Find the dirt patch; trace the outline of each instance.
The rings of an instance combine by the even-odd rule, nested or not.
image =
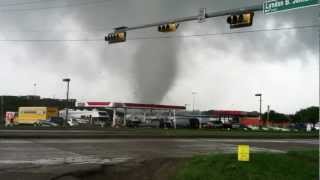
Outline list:
[[[113,165],[104,165],[97,169],[91,169],[93,170],[74,172],[70,173],[59,176],[52,179],[53,180],[75,179],[80,180],[106,180],[104,179],[113,180],[129,180],[127,179],[134,180],[168,180],[175,176],[177,169],[185,163],[187,159],[185,158],[162,158],[160,159],[155,159],[138,162],[131,161],[131,162]]]

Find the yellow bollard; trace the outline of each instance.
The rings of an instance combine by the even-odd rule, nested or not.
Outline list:
[[[250,149],[249,145],[238,145],[238,161],[247,161],[247,163],[250,159]]]

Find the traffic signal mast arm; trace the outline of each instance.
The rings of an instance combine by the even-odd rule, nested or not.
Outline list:
[[[217,12],[207,13],[205,8],[200,9],[199,15],[181,18],[160,22],[148,24],[138,26],[128,27],[124,26],[115,28],[113,32],[108,34],[104,39],[109,42],[109,44],[117,43],[126,41],[126,37],[127,31],[129,31],[147,28],[158,26],[158,31],[163,33],[174,32],[178,29],[180,23],[188,21],[198,20],[200,23],[206,20],[204,19],[210,18],[229,15],[227,22],[230,24],[230,28],[237,28],[251,26],[253,18],[254,11],[262,11],[264,6],[260,5],[250,6],[250,7],[234,9],[221,11]]]
[[[167,24],[175,23],[179,23],[183,22],[199,20],[200,17],[204,15],[201,14],[200,15],[187,17],[179,18],[165,21],[161,22],[154,23],[136,26],[130,27],[123,27],[115,28],[115,32],[120,32],[129,31],[147,28],[159,26]],[[233,9],[221,11],[217,12],[205,13],[205,18],[212,18],[217,17],[230,15],[239,14],[247,12],[262,11],[263,9],[263,5],[257,5],[253,6],[249,6],[249,7]]]

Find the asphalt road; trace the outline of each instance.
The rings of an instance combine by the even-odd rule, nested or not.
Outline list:
[[[6,177],[13,180],[17,177],[31,177],[34,179],[44,179],[43,175],[55,176],[59,174],[77,170],[93,168],[102,164],[109,164],[128,161],[144,160],[167,157],[189,157],[198,154],[203,154],[219,152],[227,153],[236,152],[236,148],[238,144],[250,144],[252,152],[262,151],[278,153],[282,153],[288,150],[316,148],[320,145],[317,139],[283,139],[279,140],[265,139],[252,139],[248,140],[244,139],[28,139],[26,140],[22,139],[6,140],[2,139],[0,142],[0,177]]]
[[[316,132],[280,132],[248,131],[244,131],[236,130],[232,131],[220,130],[196,129],[198,130],[186,129],[153,129],[147,128],[137,129],[133,128],[129,129],[123,128],[124,129],[109,128],[103,129],[99,128],[91,129],[69,129],[59,128],[61,129],[53,128],[49,129],[43,128],[32,129],[32,127],[22,127],[23,128],[29,128],[27,129],[19,129],[20,127],[15,128],[0,129],[0,139],[33,139],[37,138],[46,139],[66,139],[70,138],[85,139],[96,139],[100,138],[104,139],[117,138],[135,138],[139,139],[146,138],[210,138],[223,138],[246,139],[262,139],[266,138],[273,139],[314,139],[319,138],[319,134]]]

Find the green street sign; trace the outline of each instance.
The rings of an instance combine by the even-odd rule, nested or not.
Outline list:
[[[263,6],[263,11],[265,14],[276,13],[274,12],[293,10],[291,9],[296,9],[303,8],[311,6],[316,6],[320,4],[320,0],[266,0]]]

